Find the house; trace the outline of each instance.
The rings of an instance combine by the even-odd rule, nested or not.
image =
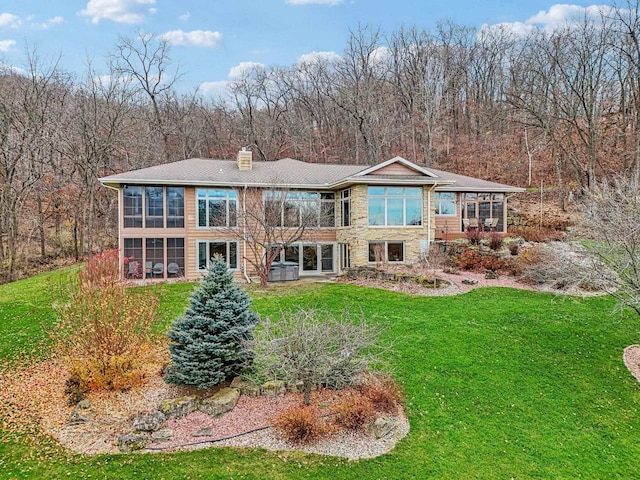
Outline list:
[[[103,177],[100,183],[119,191],[119,241],[124,275],[139,278],[168,278],[182,276],[195,279],[205,272],[213,255],[221,255],[238,275],[254,275],[248,257],[252,240],[247,232],[243,212],[261,210],[277,192],[285,197],[281,225],[296,225],[304,209],[319,212],[316,220],[299,241],[278,252],[279,260],[298,263],[299,275],[311,275],[337,273],[348,267],[371,264],[380,261],[392,263],[414,263],[436,240],[450,240],[464,235],[467,229],[487,229],[506,232],[507,202],[509,195],[523,189],[419,166],[398,156],[374,166],[313,164],[288,158],[267,162],[254,162],[250,151],[239,151],[236,161],[194,158]]]

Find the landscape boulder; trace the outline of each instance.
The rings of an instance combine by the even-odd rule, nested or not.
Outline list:
[[[232,381],[230,385],[231,388],[237,388],[242,395],[246,395],[250,397],[255,397],[260,396],[261,392],[261,387],[254,382],[250,380],[244,379],[240,377],[235,377]]]
[[[391,437],[395,435],[399,432],[399,426],[398,421],[390,417],[382,416],[377,418],[372,422],[371,422],[367,428],[367,434],[375,439],[379,439],[387,437]]]
[[[128,433],[130,434],[125,434],[118,437],[117,442],[119,450],[124,453],[128,453],[144,449],[150,442],[150,437],[148,434],[136,433]]]
[[[89,400],[83,400],[78,403],[71,413],[68,423],[69,426],[78,425],[92,421],[94,417],[94,412],[91,404]]]
[[[150,414],[140,416],[135,418],[133,424],[134,430],[139,431],[144,431],[153,432],[160,429],[165,425],[166,421],[166,417],[164,413],[160,411],[155,412]]]
[[[222,388],[212,396],[204,399],[200,402],[199,409],[202,412],[214,416],[220,415],[234,409],[240,396],[240,390],[236,388]]]
[[[284,382],[279,380],[272,380],[274,381],[269,381],[261,385],[262,394],[268,396],[276,396],[283,395],[286,391],[286,387]]]
[[[152,441],[160,443],[168,441],[172,439],[173,435],[173,431],[170,429],[159,429],[161,430],[154,431],[151,435],[151,439]]]
[[[159,411],[164,414],[167,420],[183,418],[194,411],[198,409],[198,401],[196,397],[192,396],[186,396],[164,401],[159,407]]]

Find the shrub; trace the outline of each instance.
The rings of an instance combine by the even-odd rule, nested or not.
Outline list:
[[[395,381],[391,376],[384,376],[382,377],[374,377],[368,382],[358,387],[358,389],[362,394],[366,398],[372,403],[376,411],[392,414],[396,414],[404,398],[404,394],[401,387]]]
[[[512,241],[514,242],[509,243],[508,247],[511,255],[514,256],[518,255],[520,248],[520,244],[516,241]]]
[[[339,403],[333,407],[335,415],[333,420],[336,426],[351,430],[356,430],[361,429],[375,417],[375,410],[374,405],[371,400],[356,390],[352,392]]]
[[[246,344],[252,337],[252,332],[260,317],[250,309],[251,300],[240,286],[233,282],[233,274],[228,270],[225,261],[216,259],[191,297],[190,304],[184,315],[175,322],[168,334],[171,344],[169,348],[171,356],[171,361],[164,379],[169,383],[180,385],[190,385],[199,388],[207,388],[214,386],[239,373],[250,363],[251,353]]]
[[[509,228],[509,235],[519,237],[528,242],[533,242],[542,243],[554,240],[562,240],[564,236],[564,233],[551,228],[544,228],[521,226],[514,226]]]
[[[298,405],[285,410],[276,417],[273,423],[273,427],[280,436],[287,441],[298,444],[310,443],[327,437],[332,431],[328,424],[321,417],[320,412],[317,407],[302,405]]]
[[[492,252],[481,253],[479,250],[473,249],[467,249],[455,258],[455,264],[462,270],[481,272],[488,270],[495,271],[500,271],[506,269],[506,263],[498,256]]]
[[[495,251],[499,250],[502,246],[504,242],[504,238],[502,234],[498,232],[491,232],[488,234],[488,238],[489,248],[494,251]]]
[[[82,377],[77,374],[71,374],[65,383],[65,388],[64,393],[68,396],[68,405],[74,405],[85,399],[86,395],[89,390],[86,384],[83,380]]]
[[[484,233],[478,228],[473,228],[475,229],[468,229],[465,233],[466,238],[469,240],[469,244],[472,245],[479,245],[481,241],[484,237]]]
[[[57,345],[70,364],[70,378],[79,383],[81,389],[108,390],[126,389],[142,383],[145,377],[145,365],[148,360],[152,340],[150,331],[157,307],[157,295],[153,290],[128,288],[128,284],[120,282],[118,251],[114,250],[96,255],[87,261],[83,270],[69,284],[66,291],[67,302],[53,306],[59,315],[59,320],[51,333]]]
[[[380,362],[380,353],[382,349],[379,344],[380,330],[367,324],[362,314],[356,316],[346,309],[338,318],[327,310],[300,310],[296,312],[283,314],[281,319],[275,323],[265,318],[264,328],[256,331],[255,339],[250,343],[254,354],[254,375],[259,378],[273,378],[280,379],[292,384],[302,381],[305,404],[309,405],[311,391],[314,385],[322,385],[333,389],[337,389],[353,385],[360,374],[367,371],[372,365]]]

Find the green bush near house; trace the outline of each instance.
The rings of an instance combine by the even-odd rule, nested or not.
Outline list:
[[[615,302],[608,298],[576,299],[509,289],[480,289],[455,297],[419,297],[348,285],[323,283],[251,291],[256,311],[277,321],[279,312],[299,307],[313,308],[321,305],[338,313],[346,304],[361,307],[369,321],[384,328],[384,337],[395,345],[389,363],[395,366],[394,375],[406,390],[405,404],[412,430],[391,453],[374,459],[355,462],[294,452],[271,453],[260,450],[220,448],[167,454],[83,457],[66,453],[46,439],[34,440],[0,431],[0,479],[77,478],[243,478],[247,479],[336,478],[344,479],[541,478],[636,478],[640,453],[639,430],[640,386],[623,365],[622,348],[639,341],[640,329],[636,316],[628,313],[611,314]],[[45,286],[51,274],[0,287],[0,361],[5,362],[24,351],[37,357],[43,355],[41,325],[52,325],[51,295]],[[193,286],[181,284],[164,286],[160,306],[164,321],[157,329],[167,330],[170,320],[183,311]]]

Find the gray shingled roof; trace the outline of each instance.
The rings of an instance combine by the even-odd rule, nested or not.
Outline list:
[[[436,187],[436,190],[457,191],[471,191],[475,192],[480,191],[517,192],[525,191],[525,189],[495,182],[488,181],[468,176],[460,175],[431,168],[428,168],[429,171],[440,177],[445,178],[454,182],[451,186]]]
[[[221,186],[263,186],[284,185],[290,188],[330,188],[335,185],[347,185],[353,183],[364,183],[369,179],[377,183],[381,180],[409,182],[417,184],[428,184],[455,181],[447,190],[468,189],[502,191],[520,191],[520,189],[482,180],[430,169],[438,178],[419,176],[370,175],[354,177],[357,173],[370,168],[369,166],[308,163],[288,158],[269,162],[253,161],[252,170],[239,170],[235,160],[226,160],[193,158],[108,176],[99,179],[103,184],[112,186],[129,183],[136,184],[147,184]]]

